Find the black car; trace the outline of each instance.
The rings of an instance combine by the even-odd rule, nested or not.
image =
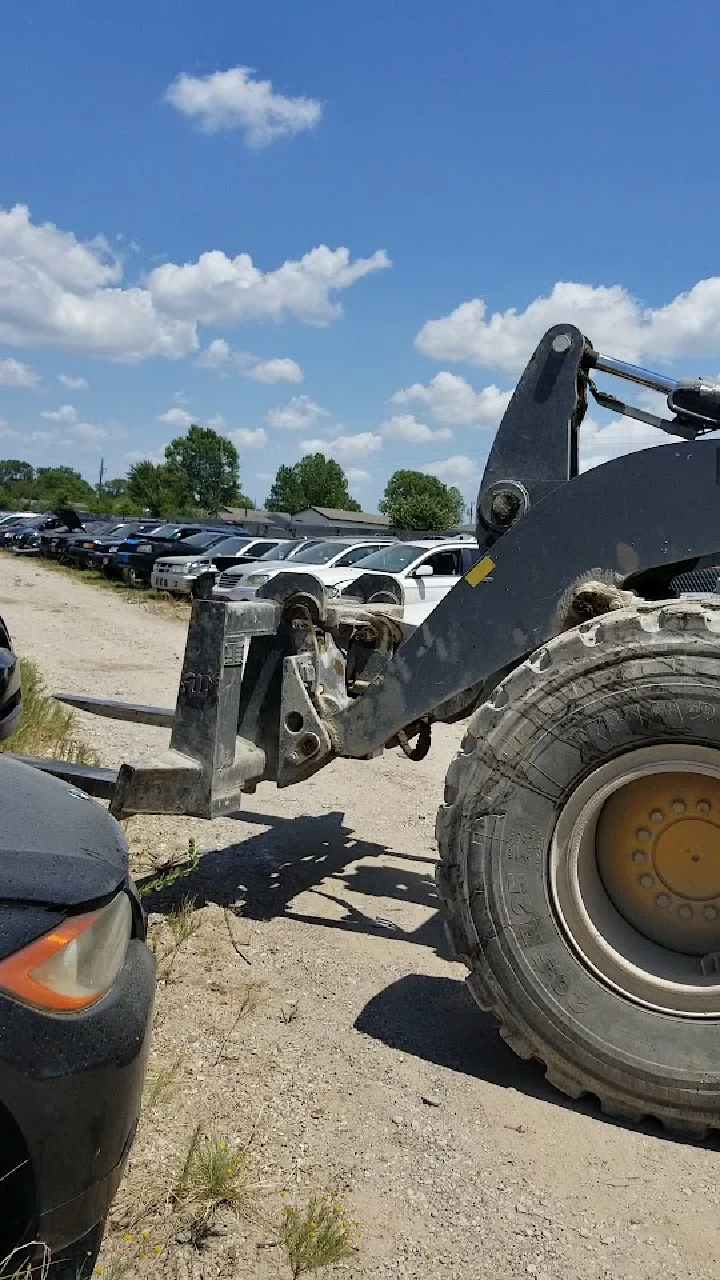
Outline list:
[[[163,523],[157,519],[151,522],[127,521],[118,525],[107,533],[96,538],[88,539],[89,544],[92,540],[93,545],[81,549],[87,551],[87,564],[83,564],[85,557],[78,554],[78,568],[86,567],[99,570],[110,577],[120,577],[120,569],[114,562],[115,554],[126,541],[142,535],[153,534]]]
[[[39,536],[39,553],[43,558],[66,562],[68,549],[75,539],[92,536],[93,531],[109,527],[108,522],[97,516],[84,517],[81,523],[73,524],[66,520],[65,527],[57,528],[43,531]]]
[[[47,528],[60,528],[64,522],[54,514],[44,514],[22,519],[3,525],[0,529],[0,547],[11,550],[20,543],[21,538],[25,541],[26,535],[30,535],[29,542]]]
[[[7,755],[0,754],[0,1259],[25,1246],[34,1258],[45,1245],[52,1258],[49,1274],[71,1280],[91,1274],[105,1218],[121,1178],[134,1137],[146,1065],[154,994],[154,962],[145,942],[145,923],[137,892],[129,876],[127,846],[121,828],[100,805],[75,788]],[[12,732],[19,705],[19,686],[9,639],[0,622],[0,737]]]
[[[82,528],[82,522],[76,511],[69,508],[60,508],[53,512],[47,512],[26,523],[12,534],[7,543],[12,551],[18,553],[36,553],[40,551],[42,538],[48,536],[53,537]]]
[[[202,534],[227,535],[227,529],[200,523],[190,524],[167,523],[156,528],[154,532],[145,536],[135,535],[122,542],[112,557],[110,562],[119,572],[125,582],[129,585],[149,585],[153,566],[158,557],[165,554],[171,555],[178,545],[187,539]]]

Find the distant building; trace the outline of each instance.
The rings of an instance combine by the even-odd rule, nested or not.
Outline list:
[[[299,532],[306,533],[311,527],[314,533],[324,532],[329,536],[355,535],[360,536],[388,533],[390,526],[389,517],[379,514],[320,507],[312,507],[295,514],[292,518],[292,523]]]

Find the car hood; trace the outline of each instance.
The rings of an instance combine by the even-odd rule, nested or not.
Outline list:
[[[47,907],[74,908],[109,897],[126,878],[128,867],[127,845],[121,828],[98,803],[75,788],[0,753],[0,903],[24,903]]]
[[[186,554],[182,556],[176,555],[171,556],[163,555],[161,557],[162,563],[176,567],[181,569],[191,562],[196,561],[210,564],[213,560],[207,552],[197,552],[194,554]]]

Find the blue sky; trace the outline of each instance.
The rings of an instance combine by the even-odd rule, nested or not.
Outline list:
[[[720,372],[720,274],[718,270],[718,18],[715,0],[591,0],[575,11],[557,0],[367,0],[359,7],[314,0],[266,0],[265,4],[155,0],[110,6],[84,0],[4,0],[0,55],[0,456],[75,466],[94,481],[102,455],[109,475],[122,475],[135,458],[153,456],[191,420],[218,426],[240,448],[242,488],[262,504],[277,466],[321,447],[346,467],[355,496],[372,511],[392,470],[402,465],[432,470],[471,497],[509,391],[543,330],[560,319],[577,322],[600,349],[665,371]],[[651,429],[594,412],[581,441],[585,465],[664,438]]]

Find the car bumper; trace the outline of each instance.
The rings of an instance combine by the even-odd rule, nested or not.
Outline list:
[[[121,1178],[137,1125],[149,1043],[154,994],[154,961],[144,942],[134,939],[130,944],[125,964],[112,989],[100,1002],[80,1015],[53,1015],[34,1010],[4,995],[0,996],[0,1099],[15,1123],[25,1145],[34,1183],[33,1236],[54,1251],[76,1242],[105,1217]]]
[[[137,577],[145,578],[149,583],[155,559],[137,553],[129,552],[119,552],[112,556],[112,565],[122,572],[132,570]]]
[[[197,573],[189,574],[178,572],[157,572],[154,568],[151,577],[151,586],[157,590],[164,590],[191,595],[193,585],[199,575]]]

